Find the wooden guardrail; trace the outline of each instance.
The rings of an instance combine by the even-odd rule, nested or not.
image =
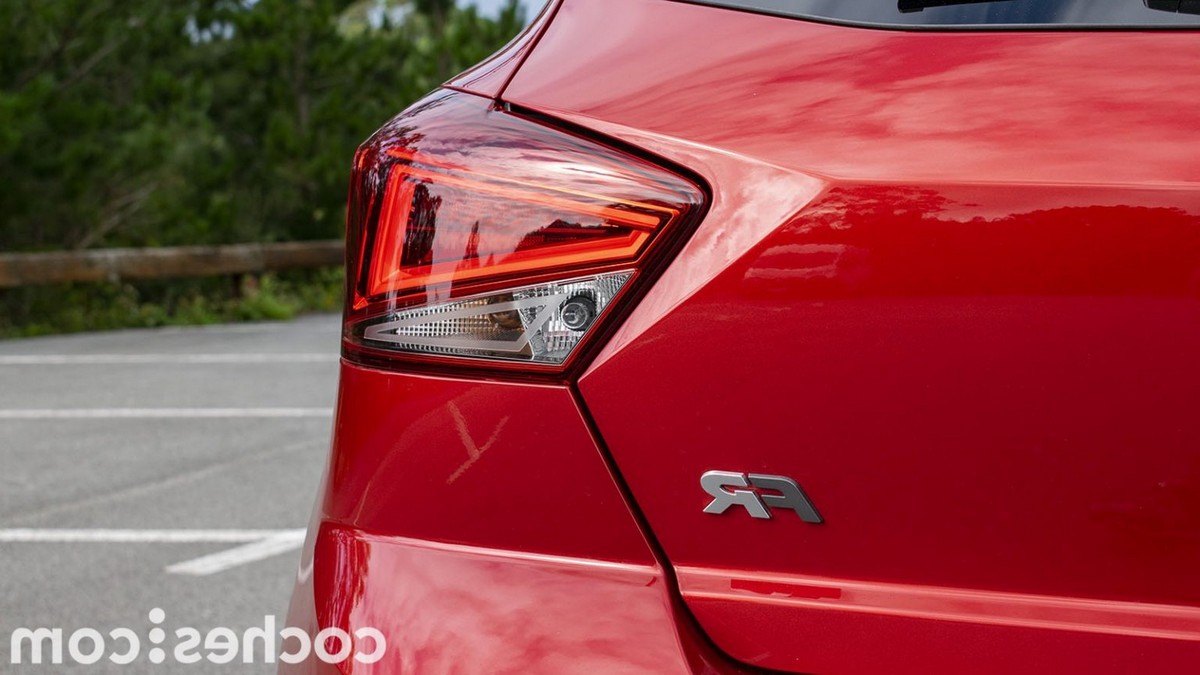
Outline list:
[[[288,269],[333,266],[343,264],[344,245],[341,240],[151,248],[119,248],[37,253],[18,253],[0,254],[0,288],[76,281],[85,282],[248,274]]]

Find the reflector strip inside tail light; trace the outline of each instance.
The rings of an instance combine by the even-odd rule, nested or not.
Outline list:
[[[401,311],[392,318],[369,326],[364,331],[365,341],[385,343],[392,348],[416,352],[517,360],[560,365],[580,341],[596,318],[602,314],[631,276],[633,272],[626,271],[527,287]]]
[[[694,182],[642,158],[492,106],[489,100],[454,92],[438,92],[394,119],[359,149],[353,178],[347,236],[350,255],[345,345],[346,357],[381,366],[415,360],[441,364],[557,372],[566,368],[641,276],[665,235],[701,212],[705,195]]]

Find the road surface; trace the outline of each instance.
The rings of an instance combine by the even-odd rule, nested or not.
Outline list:
[[[263,626],[271,615],[283,627],[302,534],[311,510],[328,445],[336,389],[339,319],[332,315],[312,315],[289,322],[139,330],[0,341],[0,672],[170,673],[182,670],[210,672],[216,665],[151,664],[149,610],[161,608],[168,637],[179,627],[244,629]],[[141,657],[131,665],[98,664],[53,666],[11,665],[10,635],[18,628],[62,628],[66,636],[87,626],[103,632],[125,626],[142,636]],[[228,672],[272,673],[274,664],[243,665],[240,653]]]

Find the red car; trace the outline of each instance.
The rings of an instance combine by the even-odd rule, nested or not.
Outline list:
[[[332,450],[289,619],[306,630],[377,628],[387,651],[334,666],[312,659],[286,673],[1032,673],[1200,673],[1200,9],[1196,0],[825,1],[821,0],[557,0],[511,45],[390,121],[357,152],[348,214],[348,285],[341,380]]]

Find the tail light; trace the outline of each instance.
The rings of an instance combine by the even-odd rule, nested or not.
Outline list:
[[[645,274],[648,262],[670,234],[701,213],[704,194],[691,180],[639,157],[498,108],[485,98],[443,91],[429,97],[390,122],[361,147],[356,157],[348,225],[348,289],[344,351],[348,358],[373,365],[417,362],[555,373],[566,369]]]

